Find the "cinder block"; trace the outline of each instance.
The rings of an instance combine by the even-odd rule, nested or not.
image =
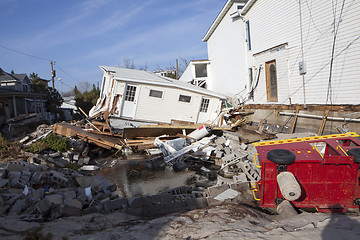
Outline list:
[[[55,219],[60,218],[63,214],[64,205],[60,205],[52,209],[51,210],[50,215],[51,219]]]
[[[186,200],[187,208],[187,210],[191,210],[195,209],[204,208],[208,206],[208,203],[206,198],[205,197],[203,198],[191,198]]]
[[[81,202],[75,199],[68,199],[67,201],[66,199],[63,210],[63,215],[68,216],[76,216],[80,215],[80,212],[82,208],[82,206]]]
[[[75,199],[76,197],[76,192],[72,190],[73,191],[67,191],[63,193],[64,199],[66,200],[71,199]]]
[[[10,210],[9,213],[9,215],[16,215],[22,212],[26,206],[26,200],[24,199],[21,199],[17,200]]]
[[[16,171],[21,171],[23,170],[25,166],[24,163],[20,162],[8,162],[6,168],[9,172]]]
[[[33,184],[37,184],[41,182],[40,181],[42,177],[42,173],[40,172],[36,172],[32,175],[31,180],[31,181]]]
[[[83,158],[83,164],[89,164],[90,159],[91,158],[87,156]]]
[[[11,180],[16,178],[20,178],[21,176],[21,172],[19,171],[10,171],[12,172],[8,172],[8,178]]]
[[[48,200],[51,207],[53,208],[59,206],[63,204],[63,197],[61,195],[57,194],[50,194],[52,195],[48,195],[44,198]]]
[[[9,187],[9,180],[7,179],[0,179],[0,189],[3,188],[7,187],[8,185]]]
[[[118,199],[106,201],[102,203],[102,208],[103,206],[104,211],[113,211],[119,209],[125,208],[127,205],[127,200],[123,198],[118,198]]]
[[[215,206],[223,204],[223,202],[219,200],[214,199],[214,197],[211,197],[207,198],[208,207],[209,206]]]
[[[34,190],[32,192],[32,200],[38,201],[39,200],[43,198],[44,196],[44,189],[42,188],[38,188],[40,189]]]
[[[40,213],[45,214],[50,210],[50,205],[48,200],[47,199],[43,199],[41,200],[36,204],[36,208]]]
[[[215,186],[209,187],[208,189],[210,197],[214,197],[227,190],[230,188],[227,184],[223,184],[225,185]]]
[[[15,178],[11,179],[10,183],[10,187],[14,188],[23,189],[28,182],[27,182],[24,180],[20,178]]]

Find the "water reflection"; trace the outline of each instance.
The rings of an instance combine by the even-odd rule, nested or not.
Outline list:
[[[118,187],[116,192],[120,197],[124,197],[128,198],[145,195],[152,195],[157,193],[168,189],[185,185],[188,183],[189,179],[193,179],[196,178],[196,174],[192,171],[185,171],[178,173],[176,173],[170,168],[165,167],[159,170],[154,171],[146,167],[146,163],[140,163],[136,163],[121,164],[116,166],[112,168],[108,168],[102,169],[98,174],[107,179],[112,183],[116,183]]]

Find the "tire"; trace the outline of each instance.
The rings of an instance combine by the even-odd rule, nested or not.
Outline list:
[[[354,159],[353,159],[355,163],[359,163],[360,165],[360,148],[351,148],[353,149],[349,149],[347,152],[347,154],[354,157]]]
[[[267,158],[274,163],[279,164],[289,165],[295,162],[296,157],[294,153],[288,150],[284,149],[274,149],[270,151],[269,151],[267,155]]]

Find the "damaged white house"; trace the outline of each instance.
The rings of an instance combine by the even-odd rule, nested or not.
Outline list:
[[[360,86],[358,79],[360,72],[359,62],[360,44],[360,1],[339,1],[323,0],[319,1],[297,0],[228,0],[204,36],[203,41],[207,43],[208,51],[207,71],[204,85],[210,90],[215,90],[227,96],[237,96],[240,102],[247,104],[272,104],[276,105],[307,104],[360,104],[358,93]],[[199,62],[191,62],[188,73],[181,77],[180,81],[196,83],[198,78],[195,69]]]
[[[173,79],[161,76],[145,71],[105,66],[99,66],[104,71],[100,96],[96,105],[90,111],[89,116],[92,117],[102,114],[109,119],[112,126],[119,129],[124,122],[130,120],[133,125],[145,123],[170,123],[173,121],[181,121],[193,123],[211,123],[218,119],[221,109],[222,102],[225,98],[220,94],[211,91],[206,89]]]

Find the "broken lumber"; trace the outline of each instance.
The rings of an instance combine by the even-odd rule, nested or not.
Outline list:
[[[124,145],[124,144],[119,137],[109,136],[103,134],[93,133],[88,132],[81,128],[64,122],[62,123],[56,123],[53,128],[53,131],[57,134],[68,137],[72,137],[75,136],[80,138],[87,142],[92,143],[101,147],[108,149],[109,149],[113,148],[121,150]]]

